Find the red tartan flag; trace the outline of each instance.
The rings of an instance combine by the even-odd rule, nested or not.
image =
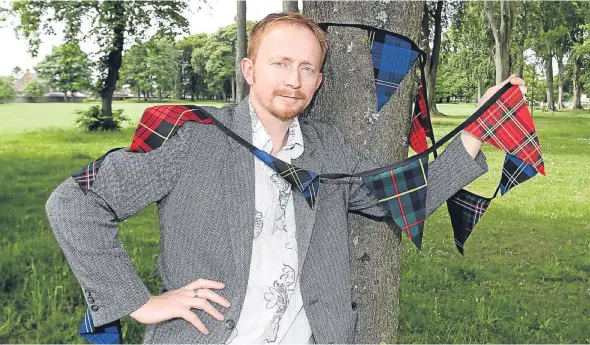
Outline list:
[[[518,158],[524,162],[530,165],[541,174],[545,175],[544,167],[541,150],[535,127],[530,113],[527,107],[523,96],[518,86],[512,86],[477,119],[466,128],[467,131],[488,143]]]

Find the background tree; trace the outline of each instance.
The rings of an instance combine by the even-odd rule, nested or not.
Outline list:
[[[13,100],[16,96],[16,94],[14,88],[14,79],[11,75],[6,77],[0,77],[0,104],[9,102]]]
[[[488,18],[495,41],[495,56],[496,78],[496,84],[506,79],[510,74],[510,44],[515,17],[514,8],[514,1],[506,0],[493,1],[491,0],[484,0],[485,13]]]
[[[283,1],[283,12],[299,12],[298,3],[298,1]]]
[[[462,6],[463,8],[463,2],[459,1],[426,1],[424,4],[424,9],[422,17],[422,39],[420,45],[421,49],[425,51],[427,56],[425,71],[428,102],[430,109],[431,115],[442,115],[436,106],[437,80],[437,73],[439,65],[442,35],[443,29],[452,21],[453,17]]]
[[[191,35],[177,42],[176,47],[179,51],[181,56],[179,65],[180,81],[179,86],[181,89],[181,98],[185,100],[186,94],[190,95],[191,101],[194,101],[199,92],[204,90],[205,87],[204,78],[205,73],[204,66],[193,66],[192,61],[193,51],[203,48],[207,40],[207,34],[203,33]]]
[[[173,41],[168,37],[154,37],[148,44],[148,72],[150,75],[158,95],[158,99],[162,100],[164,94],[170,95],[175,90],[177,83],[180,83],[178,76],[180,54],[174,45]]]
[[[447,72],[439,77],[444,79],[445,88],[438,88],[437,92],[448,90],[450,96],[467,96],[477,99],[481,97],[483,90],[494,82],[495,75],[493,55],[494,38],[486,18],[483,2],[468,2],[458,10],[453,22],[443,36],[442,53],[443,65],[449,66],[440,66]]]
[[[86,53],[81,50],[80,46],[76,43],[71,43],[58,46],[54,46],[51,53],[44,57],[43,59],[35,68],[38,77],[46,82],[48,86],[64,93],[64,100],[67,100],[67,93],[71,92],[73,101],[73,92],[77,91],[88,90],[91,86],[91,62]]]
[[[188,27],[188,23],[182,14],[187,7],[188,2],[179,0],[155,1],[148,2],[136,0],[120,1],[69,1],[49,0],[47,1],[15,1],[12,5],[12,11],[20,20],[17,30],[23,33],[28,41],[32,55],[36,56],[40,42],[40,36],[43,32],[49,34],[54,34],[53,29],[54,24],[59,23],[65,24],[65,42],[70,43],[76,42],[82,39],[91,40],[99,44],[100,56],[98,68],[99,80],[97,86],[97,90],[102,100],[102,115],[108,117],[112,116],[112,99],[119,77],[119,70],[121,66],[125,40],[133,41],[134,37],[144,38],[149,30],[156,28],[162,32],[174,32]],[[88,23],[89,30],[82,31],[85,26],[81,23]]]
[[[142,93],[147,102],[147,95],[152,91],[153,85],[149,71],[148,58],[149,54],[148,45],[138,42],[126,51],[124,57],[124,61],[120,70],[120,76],[119,85],[121,86],[127,83],[136,93],[137,99],[140,100]]]
[[[329,52],[324,68],[324,82],[317,94],[311,107],[305,116],[334,124],[341,130],[353,147],[382,163],[391,163],[407,157],[408,150],[407,137],[416,85],[411,71],[389,102],[376,114],[375,82],[366,32],[357,28],[328,28]],[[397,338],[399,307],[400,229],[389,224],[375,222],[357,215],[350,215],[349,220],[349,233],[351,241],[351,261],[353,273],[353,298],[359,309],[355,343],[394,343]],[[411,1],[405,2],[378,1],[366,2],[329,1],[305,1],[302,12],[319,22],[356,23],[379,27],[405,35],[417,42],[420,34],[420,25],[423,12],[423,3]]]
[[[34,80],[29,81],[24,88],[24,95],[27,99],[33,101],[31,102],[35,102],[43,99],[46,89],[46,85],[37,79],[32,79]]]
[[[248,94],[248,85],[243,76],[241,69],[241,61],[247,54],[247,38],[246,15],[246,1],[237,1],[237,8],[236,23],[237,27],[236,50],[235,72],[236,76],[236,97],[235,102],[238,102]]]
[[[17,78],[18,78],[18,76],[22,70],[19,66],[15,66],[12,70],[11,72],[14,77]]]

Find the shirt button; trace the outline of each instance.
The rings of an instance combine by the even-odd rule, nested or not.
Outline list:
[[[99,306],[97,305],[92,305],[91,308],[91,310],[96,312],[97,311],[99,310]]]
[[[226,321],[226,328],[230,330],[233,330],[235,327],[235,321],[231,319],[230,319]]]
[[[354,300],[351,304],[352,309],[354,312],[357,308],[357,304]]]
[[[91,297],[88,297],[87,302],[88,300],[88,303],[92,304],[96,301]]]

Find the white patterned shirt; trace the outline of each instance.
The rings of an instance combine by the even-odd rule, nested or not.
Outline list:
[[[256,219],[248,285],[242,311],[236,326],[226,343],[236,344],[241,343],[261,344],[270,343],[284,344],[291,343],[308,343],[311,336],[311,330],[304,310],[300,289],[300,279],[298,275],[298,263],[295,219],[291,186],[273,170],[253,156],[255,163],[255,201]],[[286,144],[275,157],[289,163],[303,153],[303,140],[298,119],[294,118],[290,124]],[[258,118],[249,101],[252,127],[252,145],[270,154],[273,144],[269,135]]]

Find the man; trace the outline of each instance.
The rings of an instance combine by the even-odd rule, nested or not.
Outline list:
[[[387,213],[360,183],[321,185],[316,208],[311,208],[302,195],[240,145],[212,125],[187,122],[161,147],[143,154],[120,150],[107,155],[93,184],[86,196],[72,178],[68,178],[53,192],[45,207],[57,240],[82,287],[96,327],[128,315],[148,326],[143,343],[331,343],[347,343],[352,341],[357,312],[352,306],[347,224],[347,211],[353,211],[385,219]],[[322,81],[321,68],[328,48],[323,31],[307,18],[297,14],[271,14],[256,25],[252,31],[246,58],[241,63],[242,72],[250,87],[250,95],[240,103],[219,109],[207,108],[219,121],[257,147],[286,162],[319,173],[355,173],[375,168],[375,164],[354,151],[335,127],[297,117],[308,105]],[[152,295],[138,276],[116,235],[117,224],[154,202],[158,204],[161,236],[158,272],[167,291],[159,295]],[[462,132],[429,167],[428,215],[459,189],[488,170],[480,141]],[[524,85],[521,79],[513,79],[513,83]],[[480,103],[493,93],[492,88]]]

